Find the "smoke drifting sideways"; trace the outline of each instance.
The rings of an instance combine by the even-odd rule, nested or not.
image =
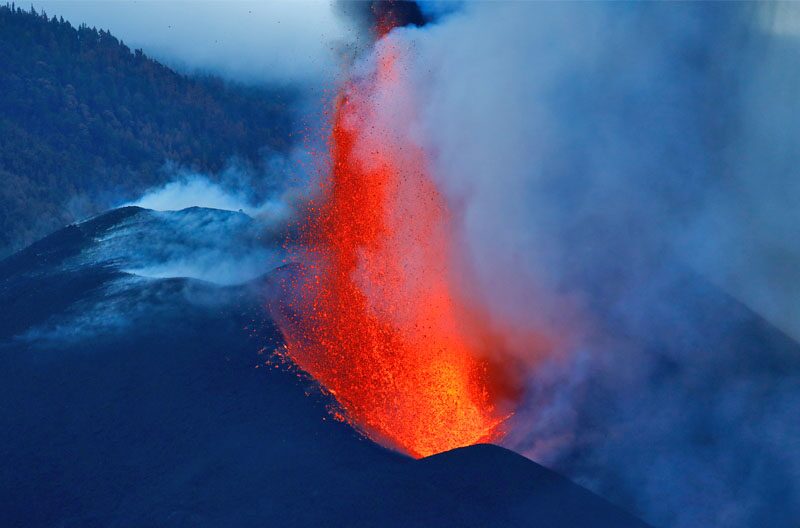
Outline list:
[[[134,200],[117,199],[116,206],[135,206],[167,214],[154,214],[158,228],[148,232],[149,226],[141,220],[122,227],[108,241],[102,241],[102,257],[107,259],[112,252],[113,260],[127,263],[125,270],[135,275],[154,278],[188,277],[223,285],[240,284],[254,279],[281,265],[286,257],[284,244],[298,216],[302,215],[313,189],[309,153],[301,147],[288,152],[267,154],[259,167],[231,160],[225,169],[216,174],[203,174],[184,168],[168,165],[163,168],[168,182],[150,189]],[[116,239],[127,243],[114,245]],[[143,233],[134,237],[137,230]]]
[[[797,254],[796,213],[787,205],[800,202],[789,168],[796,160],[791,146],[800,136],[795,103],[787,95],[798,88],[797,78],[781,72],[796,71],[798,39],[776,31],[770,7],[746,4],[549,4],[469,2],[430,25],[394,29],[383,39],[406,52],[398,70],[414,101],[375,101],[373,118],[428,155],[430,175],[446,200],[453,219],[452,264],[462,293],[485,310],[490,324],[505,334],[502,361],[513,362],[526,376],[526,394],[504,443],[561,470],[660,526],[783,526],[800,519],[800,457],[790,444],[800,436],[800,426],[790,413],[800,405],[800,358],[780,354],[794,346],[787,338],[776,352],[760,340],[745,341],[752,326],[769,327],[709,284],[710,280],[741,296],[725,279],[753,280],[750,290],[763,292],[763,259],[741,254],[741,242],[781,258]],[[551,337],[549,351],[529,350],[519,334],[545,332]],[[352,67],[357,74],[368,75],[376,59],[368,54]],[[796,288],[798,278],[787,270],[785,288]],[[769,296],[756,309],[770,318]]]
[[[124,204],[160,211],[175,211],[193,207],[199,207],[232,211],[239,211],[249,215],[265,219],[269,223],[285,223],[291,212],[289,201],[281,196],[257,203],[240,188],[227,186],[212,180],[208,176],[184,171],[179,177],[161,186],[148,190],[138,200]]]
[[[192,75],[214,75],[232,83],[282,90],[292,95],[291,116],[298,129],[316,129],[324,123],[324,116],[320,115],[326,100],[326,90],[340,74],[343,50],[358,38],[358,32],[337,15],[330,2],[318,0],[294,0],[290,2],[256,2],[245,0],[232,0],[221,2],[170,0],[155,2],[142,2],[134,0],[112,0],[99,2],[88,0],[39,0],[32,3],[37,11],[66,18],[75,27],[82,24],[107,30],[132,48],[141,48],[145,53],[176,71]],[[75,203],[78,213],[83,211],[81,204]]]
[[[135,48],[141,47],[149,55],[181,71],[214,73],[227,79],[250,84],[315,85],[336,75],[339,63],[335,52],[336,42],[349,40],[348,30],[327,2],[304,0],[288,2],[256,2],[246,1],[206,2],[173,0],[156,2],[138,2],[134,0],[117,0],[102,2],[79,0],[38,0],[32,3],[37,10],[44,10],[50,15],[62,16],[76,26],[82,23],[109,30],[116,36]]]

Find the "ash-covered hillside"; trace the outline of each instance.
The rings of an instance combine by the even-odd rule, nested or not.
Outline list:
[[[244,165],[259,166],[267,152],[281,152],[287,148],[290,123],[287,107],[294,97],[289,89],[248,88],[227,83],[216,77],[193,77],[179,74],[136,50],[132,50],[106,30],[76,26],[57,18],[7,5],[0,7],[0,180],[0,256],[4,256],[59,227],[136,197],[145,189],[173,178],[162,169],[168,164],[204,172],[217,172],[234,158]]]
[[[417,461],[382,448],[344,424],[332,420],[327,409],[333,403],[309,380],[271,354],[281,346],[281,337],[264,310],[273,285],[281,251],[251,217],[235,212],[197,208],[163,213],[129,206],[70,227],[64,228],[0,263],[0,410],[0,525],[5,527],[152,526],[176,527],[455,526],[645,527],[640,521],[567,479],[523,457],[496,446],[472,446]],[[241,269],[245,252],[251,260],[261,260],[264,276],[232,275],[226,269]]]

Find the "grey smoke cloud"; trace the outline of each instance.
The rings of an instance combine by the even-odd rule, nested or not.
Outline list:
[[[800,378],[796,346],[696,276],[699,272],[789,332],[798,335],[798,234],[796,169],[800,111],[792,95],[799,87],[797,60],[800,43],[781,6],[746,4],[558,4],[471,2],[428,27],[396,29],[390,37],[411,54],[401,67],[414,89],[413,101],[384,106],[387,120],[404,104],[418,109],[413,124],[405,113],[396,125],[430,154],[432,174],[455,212],[464,259],[471,273],[468,288],[498,319],[569,335],[563,351],[530,373],[529,389],[506,444],[557,467],[662,527],[788,525],[800,518],[800,459],[791,445],[800,433],[791,411],[800,405]],[[369,58],[356,68],[368,70]]]
[[[229,160],[225,168],[217,173],[204,174],[169,163],[162,168],[166,182],[146,190],[139,196],[132,200],[128,197],[116,200],[116,205],[131,205],[159,211],[175,211],[191,207],[200,207],[242,212],[253,217],[266,228],[272,230],[282,229],[289,220],[293,219],[313,191],[312,182],[317,180],[317,168],[307,147],[295,147],[286,153],[266,152],[261,163],[257,166],[234,159]]]
[[[736,101],[738,125],[723,156],[723,164],[728,180],[703,213],[692,241],[697,250],[689,256],[694,265],[718,284],[748,304],[794,338],[800,340],[800,246],[800,201],[800,181],[798,177],[796,146],[800,138],[797,118],[800,114],[800,104],[795,96],[800,85],[800,59],[797,54],[800,43],[800,6],[795,3],[779,3],[762,12],[759,25],[763,31],[758,37],[756,49],[745,50],[740,93]]]
[[[308,150],[297,148],[287,153],[266,154],[262,166],[256,167],[231,160],[225,169],[216,174],[202,174],[188,169],[166,165],[163,170],[171,177],[168,182],[145,191],[139,198],[120,204],[152,210],[142,217],[148,221],[126,222],[112,231],[88,257],[126,263],[123,270],[134,275],[150,278],[188,277],[225,285],[239,284],[253,279],[281,265],[286,256],[283,247],[288,231],[302,213],[313,189],[317,175]]]
[[[128,204],[158,211],[175,211],[193,207],[199,207],[243,212],[251,216],[265,217],[274,222],[285,221],[290,215],[290,205],[279,197],[270,198],[261,203],[254,203],[253,198],[240,188],[225,187],[222,183],[215,182],[203,175],[184,171],[178,178],[163,185],[146,191],[142,197]]]
[[[236,211],[243,210],[249,213],[257,209],[241,191],[224,189],[220,184],[211,181],[207,178],[200,175],[188,175],[178,180],[169,182],[157,188],[147,191],[141,198],[130,204],[141,207],[160,211],[179,210],[194,206]]]

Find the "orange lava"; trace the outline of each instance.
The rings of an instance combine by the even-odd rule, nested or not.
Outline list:
[[[452,285],[450,215],[446,203],[429,177],[425,152],[379,116],[392,101],[392,94],[406,94],[400,69],[404,50],[385,42],[378,49],[374,74],[346,85],[336,103],[330,147],[331,171],[323,186],[323,196],[313,209],[303,229],[309,264],[301,283],[292,283],[292,300],[287,302],[281,324],[289,356],[333,394],[341,406],[344,418],[375,440],[420,457],[471,444],[498,440],[502,433],[500,425],[507,416],[498,409],[504,382],[483,358],[478,333],[460,305]],[[399,116],[406,111],[399,103]]]

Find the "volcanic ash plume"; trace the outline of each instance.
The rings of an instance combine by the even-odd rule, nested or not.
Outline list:
[[[783,358],[757,330],[763,328],[687,270],[686,261],[702,260],[704,274],[723,277],[731,255],[714,249],[720,240],[748,240],[752,217],[736,220],[743,203],[758,204],[756,225],[771,226],[774,255],[794,255],[792,209],[775,207],[774,192],[797,202],[788,167],[797,165],[794,150],[774,151],[798,135],[787,112],[796,82],[777,105],[774,84],[796,65],[797,41],[765,31],[749,4],[560,4],[472,2],[424,27],[377,28],[378,43],[352,65],[331,116],[330,167],[303,231],[304,270],[287,281],[284,301],[277,309],[291,357],[337,397],[346,419],[377,440],[418,457],[478,441],[497,441],[559,470],[661,526],[717,526],[786,525],[755,520],[796,518],[797,457],[784,447],[798,423],[784,410],[797,408],[797,360]]]

